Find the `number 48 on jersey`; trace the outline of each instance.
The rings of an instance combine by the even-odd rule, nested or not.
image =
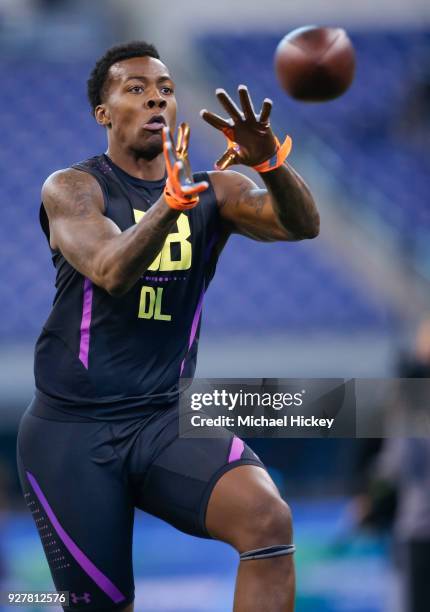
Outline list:
[[[192,261],[192,246],[190,241],[188,240],[191,234],[189,219],[185,214],[181,213],[177,220],[177,231],[169,233],[160,252],[148,268],[148,271],[170,272],[171,271],[182,271],[190,269]],[[166,321],[171,321],[171,315],[162,312],[162,304],[163,288],[159,287],[155,288],[144,285],[141,289],[138,318],[151,319]],[[145,212],[134,209],[134,215],[136,223],[142,218]]]

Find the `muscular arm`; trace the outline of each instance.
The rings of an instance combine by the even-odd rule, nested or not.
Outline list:
[[[161,197],[137,224],[122,232],[115,223],[103,215],[103,196],[101,188],[95,178],[84,172],[71,169],[55,172],[48,178],[42,189],[42,199],[49,219],[51,247],[60,251],[69,263],[77,270],[112,295],[123,295],[135,284],[160,251],[167,235],[181,212],[169,208]]]
[[[287,163],[274,170],[261,174],[267,189],[259,189],[255,183],[244,175],[233,171],[217,172],[210,173],[220,208],[220,215],[232,231],[262,241],[290,241],[316,237],[319,232],[319,215],[313,198],[305,182]]]

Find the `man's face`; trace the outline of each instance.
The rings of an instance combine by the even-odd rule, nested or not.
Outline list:
[[[103,104],[96,108],[96,118],[98,122],[107,126],[110,131],[109,139],[124,149],[132,152],[135,156],[151,160],[162,152],[162,129],[166,124],[173,133],[176,123],[176,111],[177,105],[174,90],[174,84],[165,65],[161,61],[151,57],[137,57],[118,62],[110,67],[108,74]]]

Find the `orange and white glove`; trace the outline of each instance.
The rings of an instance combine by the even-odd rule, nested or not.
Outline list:
[[[165,200],[169,207],[176,210],[188,210],[194,208],[199,202],[199,194],[208,188],[208,182],[202,181],[198,183],[194,183],[188,158],[188,149],[190,129],[187,123],[182,123],[178,129],[177,144],[175,149],[168,127],[163,128],[163,152],[166,164],[167,176],[167,180],[164,192]]]

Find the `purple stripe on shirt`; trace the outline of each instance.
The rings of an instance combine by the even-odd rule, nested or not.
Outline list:
[[[199,321],[202,309],[203,301],[205,292],[205,288],[203,287],[196,309],[192,322],[187,355],[194,341],[197,331]],[[185,366],[186,356],[185,356],[181,364],[180,374],[181,376]]]
[[[126,598],[110,580],[98,569],[75,543],[65,531],[59,522],[42,491],[34,476],[27,471],[26,474],[35,494],[45,511],[54,529],[70,553],[79,565],[104,592],[116,603],[123,602]]]
[[[210,240],[208,241],[204,254],[204,259],[205,263],[207,263],[212,253],[213,248],[218,240],[219,236],[218,232],[215,232],[212,236]]]
[[[240,459],[243,453],[244,449],[244,443],[241,439],[236,436],[233,437],[233,438],[229,456],[228,461],[228,463],[235,461]]]
[[[190,349],[194,341],[196,335],[202,308],[205,291],[205,286],[204,286],[198,302],[196,310],[193,318],[187,353],[184,358],[181,364],[180,371],[180,375],[182,375],[184,369],[187,356]],[[210,239],[207,244],[204,254],[204,259],[206,265],[209,260],[212,251],[219,237],[219,233],[215,232]]]
[[[93,287],[91,281],[87,278],[84,279],[83,296],[83,301],[82,316],[80,330],[80,344],[79,359],[87,370],[88,368],[89,347],[90,339],[90,330],[92,310]]]

